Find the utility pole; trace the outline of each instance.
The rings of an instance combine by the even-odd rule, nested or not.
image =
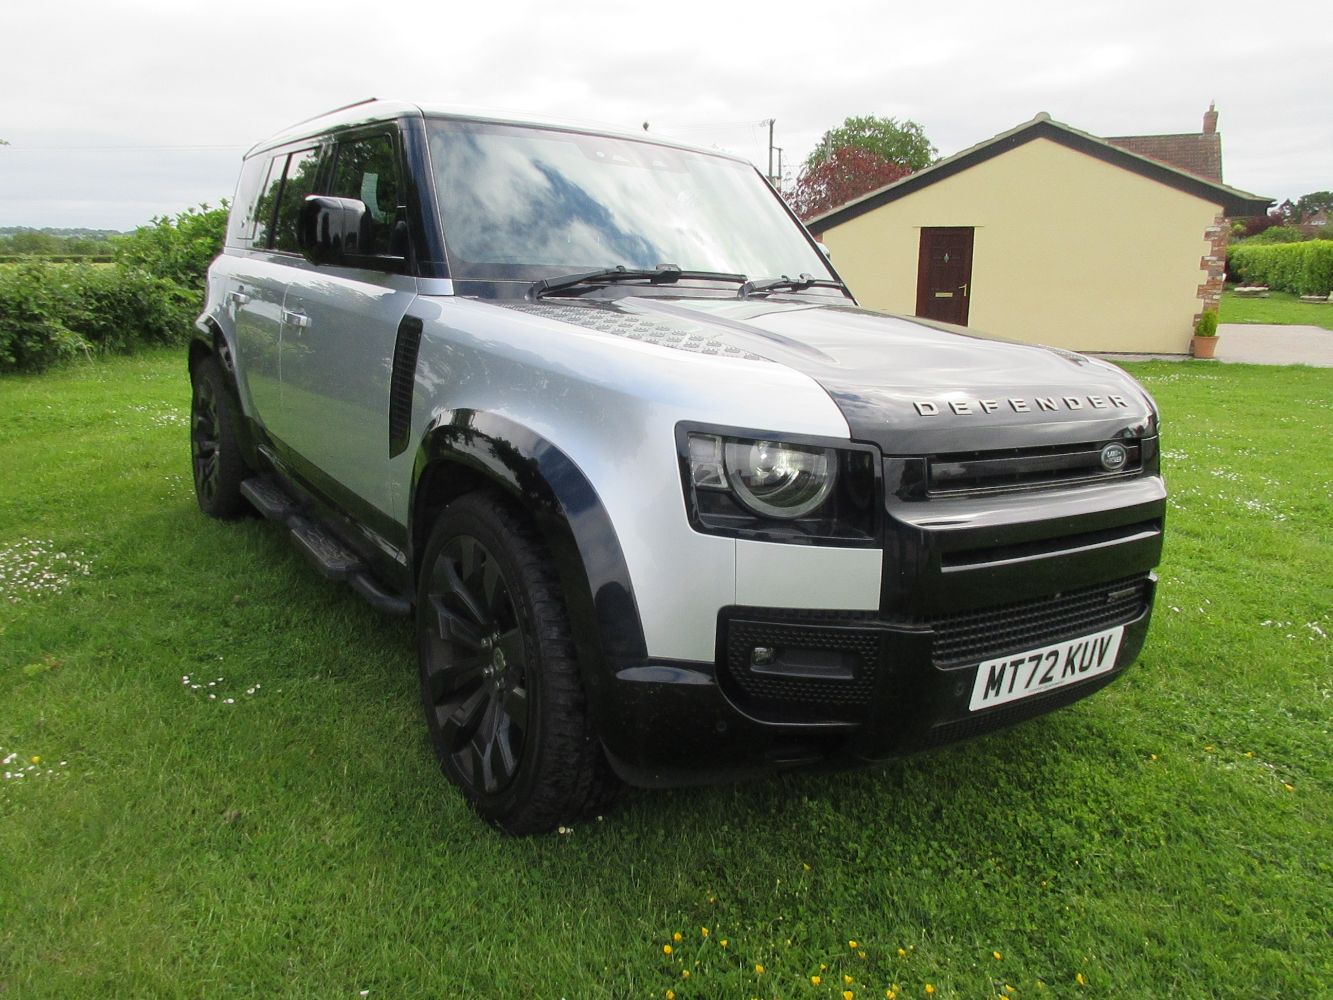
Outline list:
[[[783,177],[783,147],[776,147],[777,159],[777,174],[774,182],[774,186],[780,188]]]

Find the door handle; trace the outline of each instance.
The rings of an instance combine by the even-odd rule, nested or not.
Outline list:
[[[961,286],[961,293],[962,297],[967,297],[968,293],[968,284],[966,283]]]
[[[242,306],[248,304],[251,300],[251,296],[239,290],[231,290],[228,294],[231,299],[238,305]]]
[[[303,313],[284,309],[282,315],[284,323],[300,329],[308,328],[310,324],[310,317]]]

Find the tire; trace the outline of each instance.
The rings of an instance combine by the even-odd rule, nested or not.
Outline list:
[[[237,440],[234,407],[218,363],[214,357],[206,356],[192,367],[191,446],[192,471],[198,505],[204,514],[217,518],[235,518],[246,510],[247,504],[240,492],[240,484],[249,474]]]
[[[419,584],[416,621],[421,694],[431,741],[442,769],[482,818],[511,834],[537,833],[579,818],[608,804],[618,786],[590,725],[568,621],[554,569],[535,528],[521,514],[490,493],[472,493],[452,503],[439,518],[426,547]]]

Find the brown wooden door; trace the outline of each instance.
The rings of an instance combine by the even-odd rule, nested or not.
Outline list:
[[[970,227],[927,228],[921,229],[916,315],[962,326],[967,326],[971,286],[974,229]]]

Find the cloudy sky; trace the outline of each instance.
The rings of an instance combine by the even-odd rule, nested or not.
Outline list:
[[[577,119],[637,131],[646,120],[655,133],[739,153],[766,167],[769,117],[788,165],[798,164],[824,131],[849,115],[874,114],[916,119],[945,156],[1044,112],[1098,136],[1198,131],[1210,99],[1218,103],[1227,183],[1278,200],[1333,186],[1333,19],[1314,0],[1253,3],[1114,0],[918,3],[593,2],[456,4],[443,0],[381,0],[377,3],[154,0],[5,0],[0,11],[0,140],[0,224],[129,229],[157,215],[230,196],[243,149],[294,121],[372,95]]]

